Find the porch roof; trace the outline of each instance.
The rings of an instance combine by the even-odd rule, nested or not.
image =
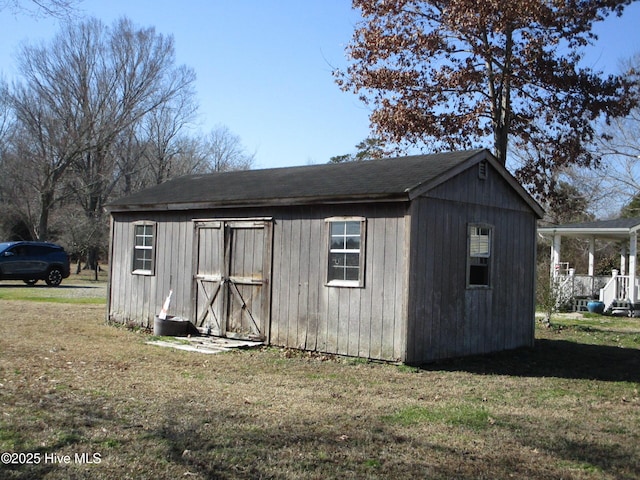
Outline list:
[[[628,239],[631,234],[640,230],[640,218],[624,218],[578,223],[559,225],[551,225],[538,228],[538,233],[544,236],[552,237],[556,235],[560,235],[566,237],[593,237],[607,239]]]

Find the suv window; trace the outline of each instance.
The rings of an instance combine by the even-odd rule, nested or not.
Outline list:
[[[17,256],[27,256],[29,253],[26,245],[18,245],[8,250],[10,252]]]
[[[55,252],[57,250],[56,249],[46,246],[38,246],[33,245],[29,246],[27,251],[28,255],[39,256],[44,256],[49,255]]]

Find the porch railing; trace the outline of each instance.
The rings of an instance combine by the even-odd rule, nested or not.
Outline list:
[[[567,275],[557,275],[554,280],[554,287],[556,291],[558,306],[562,305],[567,306],[571,305],[573,309],[580,309],[580,302],[592,298],[598,298],[601,290],[611,278],[610,276],[592,276],[574,273]]]
[[[593,276],[576,274],[568,275],[557,275],[555,281],[555,286],[558,290],[558,304],[573,304],[575,309],[580,299],[599,298],[599,300],[605,303],[605,309],[609,309],[615,301],[621,302],[630,301],[631,297],[631,293],[630,277],[627,275],[618,275],[617,273],[612,276]],[[636,281],[634,298],[640,298],[640,278],[636,277]]]
[[[630,299],[630,277],[626,275],[614,275],[600,291],[599,299],[605,304],[605,310],[610,308],[615,301],[624,301]]]
[[[573,297],[594,298],[598,296],[600,291],[607,283],[611,277],[609,276],[591,276],[584,274],[575,274],[573,277],[573,289],[572,291]]]

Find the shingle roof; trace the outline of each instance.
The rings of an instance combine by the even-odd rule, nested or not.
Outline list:
[[[640,218],[617,218],[619,219],[614,219],[577,223],[560,225],[547,227],[548,228],[553,228],[557,229],[562,228],[585,229],[630,229],[637,226],[640,226]]]
[[[567,236],[586,236],[593,235],[614,238],[620,236],[627,236],[632,232],[640,229],[640,218],[619,218],[617,219],[603,220],[587,222],[539,227],[538,232],[544,235],[563,234]]]
[[[111,211],[177,209],[280,204],[308,204],[325,202],[360,201],[387,199],[408,200],[412,192],[473,164],[485,158],[493,158],[487,150],[480,149],[456,152],[409,156],[396,158],[334,164],[324,164],[282,168],[262,169],[184,176],[119,199],[107,206]]]

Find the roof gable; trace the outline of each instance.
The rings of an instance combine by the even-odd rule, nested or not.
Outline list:
[[[325,164],[294,167],[226,172],[181,177],[117,200],[108,205],[111,211],[160,210],[265,205],[331,203],[355,201],[410,200],[427,189],[432,188],[456,174],[485,159],[496,162],[487,150],[464,151],[335,164]],[[534,210],[536,202],[513,180]],[[498,166],[508,176],[512,178],[503,166]]]

